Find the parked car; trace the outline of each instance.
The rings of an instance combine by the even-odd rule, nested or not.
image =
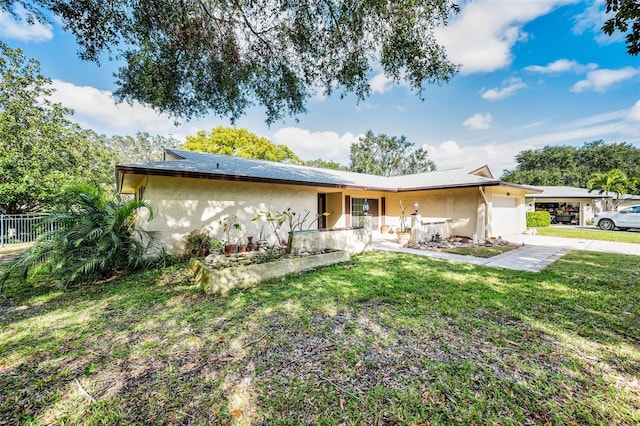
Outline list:
[[[630,228],[636,228],[640,229],[640,204],[638,204],[622,208],[616,211],[603,212],[596,215],[593,222],[602,230],[612,230],[616,228],[623,230]]]

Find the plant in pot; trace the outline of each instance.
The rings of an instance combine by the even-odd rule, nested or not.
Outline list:
[[[185,244],[185,250],[189,255],[196,256],[205,257],[209,253],[209,249],[211,242],[211,238],[208,233],[200,229],[196,229],[187,234],[184,238]]]
[[[272,213],[268,211],[260,211],[258,215],[251,220],[254,221],[262,219],[266,222],[261,226],[259,239],[256,244],[256,248],[265,248],[268,246],[268,242],[266,238],[270,238],[264,235],[264,229],[267,223],[270,226],[273,237],[276,242],[275,245],[279,245],[280,241],[279,233],[282,226],[285,220],[285,216],[280,213],[281,212]]]
[[[410,229],[407,225],[407,218],[406,211],[407,207],[403,204],[401,199],[400,204],[401,209],[399,218],[400,220],[400,226],[397,232],[398,242],[403,246],[407,246],[411,238],[411,234]]]
[[[239,236],[232,241],[231,237],[232,235],[232,231],[235,230],[239,232],[242,228],[241,224],[236,220],[238,220],[236,215],[231,215],[224,218],[219,221],[222,226],[225,237],[224,242],[224,250],[225,254],[235,253],[237,249],[237,242],[240,237]]]

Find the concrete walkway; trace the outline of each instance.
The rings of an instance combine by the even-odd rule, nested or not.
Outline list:
[[[508,269],[534,272],[538,272],[572,250],[584,250],[614,253],[640,255],[640,244],[624,243],[537,236],[533,235],[515,235],[509,236],[504,240],[517,244],[522,244],[518,248],[491,258],[481,258],[427,250],[405,248],[400,246],[394,236],[381,235],[379,234],[374,236],[372,248],[375,250],[413,254],[433,258]]]

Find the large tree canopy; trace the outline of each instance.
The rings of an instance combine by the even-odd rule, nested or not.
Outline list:
[[[285,145],[281,144],[276,145],[264,137],[260,137],[252,133],[245,129],[239,128],[218,126],[209,133],[201,131],[195,136],[187,136],[185,144],[181,147],[187,150],[228,155],[232,155],[240,157],[298,164],[302,164],[304,162]]]
[[[638,55],[640,52],[640,2],[637,0],[606,0],[606,4],[605,9],[607,13],[614,13],[613,17],[609,18],[605,23],[602,29],[604,33],[610,36],[618,31],[624,34],[627,47],[627,52],[631,55]]]
[[[581,187],[585,188],[592,175],[596,173],[606,173],[613,169],[619,169],[632,179],[640,177],[640,150],[632,145],[625,143],[606,144],[602,141],[587,142],[582,147],[564,146],[546,146],[540,149],[522,151],[516,157],[517,167],[513,170],[505,170],[501,178],[504,181],[521,184],[550,186],[559,185]]]
[[[427,151],[422,148],[415,149],[414,144],[408,141],[405,136],[397,137],[391,137],[384,134],[374,135],[372,131],[368,131],[365,136],[360,138],[358,142],[351,145],[350,158],[350,169],[355,172],[386,176],[393,176],[432,171],[436,169],[435,164],[428,157]]]
[[[153,0],[69,1],[65,0],[0,0],[0,10],[11,10],[18,4],[23,5],[29,14],[27,19],[44,21],[48,13],[53,13],[66,29],[74,34],[81,48],[80,57],[97,62],[103,52],[114,52],[126,64],[117,72],[118,98],[126,100],[136,100],[155,107],[159,111],[189,118],[212,111],[222,116],[238,117],[254,102],[266,107],[267,123],[285,116],[305,112],[305,102],[317,89],[328,95],[337,89],[343,94],[353,91],[361,100],[369,94],[369,78],[374,66],[380,66],[385,74],[397,82],[403,80],[420,93],[424,85],[449,81],[459,68],[448,60],[444,50],[434,38],[434,28],[445,24],[450,13],[459,10],[450,0],[320,0],[302,1],[280,0],[242,0],[234,1],[188,0],[177,1]]]
[[[33,60],[26,60],[21,51],[12,49],[0,41],[0,209],[8,213],[17,213],[36,209],[56,199],[67,185],[92,182],[113,184],[113,168],[116,154],[105,145],[102,138],[90,131],[82,130],[65,117],[73,111],[50,101],[50,80],[40,74],[39,64]]]

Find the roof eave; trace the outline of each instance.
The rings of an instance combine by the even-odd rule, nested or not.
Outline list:
[[[306,186],[342,189],[368,190],[389,191],[395,191],[395,188],[365,186],[359,185],[337,184],[281,179],[241,176],[230,174],[181,171],[156,169],[138,167],[124,166],[121,165],[116,167],[119,174],[139,174],[157,176],[192,178],[242,182],[263,183]],[[120,191],[123,178],[118,179],[118,188]]]

